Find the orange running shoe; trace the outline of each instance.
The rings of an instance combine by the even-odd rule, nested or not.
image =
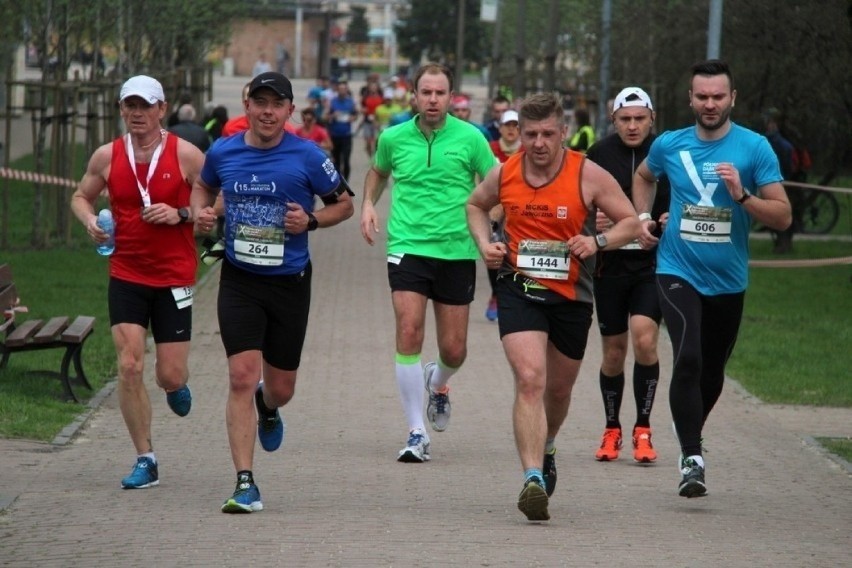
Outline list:
[[[618,459],[619,453],[622,446],[622,435],[621,428],[606,428],[603,435],[601,445],[596,454],[595,458],[599,461],[613,461]]]
[[[651,440],[651,429],[648,427],[642,427],[636,426],[633,431],[633,453],[634,461],[641,463],[653,463],[657,458],[657,454],[652,445]]]

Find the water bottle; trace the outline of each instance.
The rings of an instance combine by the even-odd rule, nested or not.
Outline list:
[[[105,208],[99,211],[97,225],[110,236],[107,241],[100,243],[97,247],[97,251],[100,255],[109,256],[114,252],[115,246],[115,226],[111,211]]]

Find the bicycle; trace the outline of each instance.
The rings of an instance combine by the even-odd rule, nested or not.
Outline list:
[[[839,202],[833,193],[823,190],[798,188],[798,200],[791,195],[791,203],[793,210],[793,220],[795,232],[806,234],[828,234],[833,230],[839,220],[840,210]]]
[[[840,204],[836,196],[830,191],[815,188],[804,183],[783,181],[791,204],[793,220],[792,227],[792,233],[818,235],[829,234],[837,225],[840,214]],[[766,227],[756,221],[752,221],[752,231],[767,231]],[[835,176],[830,174],[818,184],[824,186]]]

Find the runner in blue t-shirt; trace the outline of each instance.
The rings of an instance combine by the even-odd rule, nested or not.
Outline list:
[[[226,411],[228,436],[237,477],[236,491],[221,505],[224,513],[250,513],[264,508],[252,472],[255,427],[263,449],[274,452],[284,439],[284,424],[277,409],[287,404],[293,395],[309,313],[311,272],[307,232],[337,224],[354,214],[350,191],[323,151],[314,143],[283,131],[283,125],[294,111],[291,81],[277,72],[267,72],[253,78],[245,104],[250,130],[223,140],[209,150],[200,176],[194,185],[190,202],[200,230],[209,231],[217,224],[213,202],[220,189],[224,197],[226,249],[220,279],[218,314],[222,340],[228,359],[230,383]],[[314,213],[314,196],[321,198],[325,206]]]
[[[349,179],[351,172],[350,160],[352,151],[353,133],[352,126],[358,116],[357,106],[352,96],[346,81],[340,81],[337,85],[337,96],[330,99],[328,108],[329,112],[327,122],[327,126],[332,142],[332,159],[335,166],[345,179]]]
[[[658,244],[657,283],[664,318],[675,354],[669,404],[682,450],[680,496],[695,497],[706,495],[702,449],[702,428],[722,391],[725,365],[733,349],[740,324],[747,281],[748,237],[751,216],[772,229],[782,230],[791,223],[791,209],[784,190],[778,162],[765,137],[732,123],[729,117],[737,96],[728,64],[715,59],[695,64],[691,71],[690,105],[696,118],[695,126],[663,134],[652,143],[648,156],[637,169],[633,182],[633,202],[643,221],[643,232],[639,240],[645,249],[655,246],[659,240],[651,234],[657,223],[650,218],[656,180],[664,174],[671,181],[669,218]]]

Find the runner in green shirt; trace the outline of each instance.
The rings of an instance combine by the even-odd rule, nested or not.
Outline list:
[[[390,175],[394,176],[393,197],[388,224],[388,272],[396,323],[396,374],[409,432],[406,446],[399,452],[398,461],[419,463],[430,460],[430,440],[425,430],[423,414],[424,383],[429,396],[426,414],[435,432],[446,429],[450,416],[448,381],[465,360],[469,307],[474,295],[476,262],[478,251],[468,231],[465,212],[466,202],[476,183],[476,176],[483,178],[496,163],[487,141],[474,126],[448,115],[453,79],[451,71],[442,65],[431,63],[421,67],[414,79],[414,95],[419,113],[411,120],[385,130],[379,140],[374,162],[366,177],[361,218],[361,234],[371,246],[379,229],[379,220],[374,205],[382,194]],[[438,360],[422,366],[421,359],[427,302],[432,299],[438,333]]]

